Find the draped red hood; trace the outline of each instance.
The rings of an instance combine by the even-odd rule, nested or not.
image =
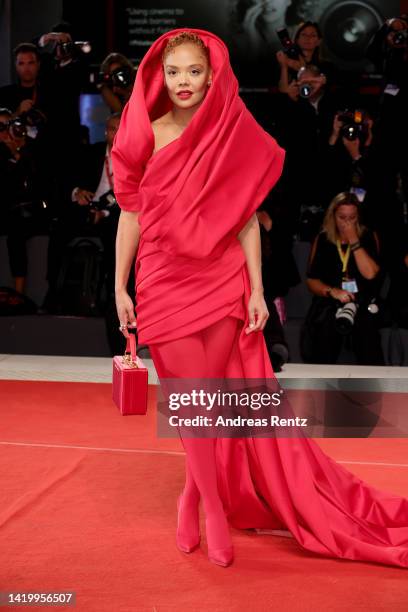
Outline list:
[[[169,251],[194,257],[208,257],[229,236],[235,236],[260,204],[277,181],[282,169],[284,153],[273,138],[258,124],[238,94],[238,83],[230,65],[228,49],[221,39],[208,31],[185,28],[168,32],[155,41],[144,57],[139,67],[133,92],[123,114],[112,152],[116,197],[124,210],[140,210],[145,238],[149,240],[160,240],[161,247]],[[169,38],[184,30],[198,34],[209,48],[213,77],[206,97],[181,136],[157,153],[157,162],[145,167],[154,149],[154,138],[150,122],[169,111],[172,105],[164,85],[161,55]]]

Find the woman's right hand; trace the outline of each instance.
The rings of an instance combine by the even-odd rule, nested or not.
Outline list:
[[[129,295],[125,289],[116,291],[115,296],[117,313],[120,325],[120,326],[128,326],[136,328],[136,318],[134,310],[134,306],[132,300]],[[130,336],[127,327],[120,330],[127,339]]]
[[[333,288],[330,293],[330,296],[339,301],[343,303],[346,303],[351,301],[355,301],[355,297],[353,293],[337,288]]]

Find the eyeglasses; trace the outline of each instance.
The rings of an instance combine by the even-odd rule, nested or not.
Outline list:
[[[314,39],[312,38],[318,39],[319,37],[317,33],[313,33],[308,34],[304,32],[303,32],[299,34],[298,38],[304,37],[302,38],[307,38]]]

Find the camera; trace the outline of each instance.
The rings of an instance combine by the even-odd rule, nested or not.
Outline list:
[[[18,138],[24,137],[27,133],[25,124],[19,117],[15,117],[6,122],[2,122],[0,125],[0,132],[8,131],[13,137]]]
[[[99,211],[106,210],[110,214],[111,210],[115,208],[118,204],[115,196],[113,191],[109,189],[109,191],[105,193],[100,197],[98,201],[91,202],[90,206],[91,210]]]
[[[398,21],[406,21],[403,17],[399,18],[393,18],[387,22],[386,32],[387,38],[389,35],[389,43],[392,47],[397,48],[406,47],[408,40],[408,23],[406,29],[397,30],[393,28],[393,22]]]
[[[85,54],[89,54],[92,48],[89,41],[69,41],[65,42],[58,42],[55,48],[55,53],[58,48],[59,54],[61,60],[75,57],[81,52]]]
[[[408,32],[407,30],[404,30],[400,31],[394,31],[392,34],[392,42],[393,46],[398,47],[406,46],[408,39]]]
[[[0,131],[8,130],[13,138],[23,138],[27,136],[28,128],[41,128],[46,122],[45,116],[38,109],[32,108],[28,111],[24,112],[19,115],[0,125]]]
[[[122,66],[118,68],[109,73],[100,72],[98,76],[98,83],[107,85],[110,87],[118,87],[123,89],[127,89],[130,85],[131,86],[134,80],[134,72],[130,67],[126,66]]]
[[[282,45],[284,53],[286,54],[288,58],[296,60],[300,57],[301,53],[301,49],[297,44],[292,41],[286,28],[281,29],[277,30],[277,35]]]
[[[340,333],[345,335],[351,332],[355,319],[359,305],[357,303],[350,301],[343,306],[337,309],[335,316],[335,324],[336,330]]]
[[[299,83],[299,94],[302,98],[306,99],[310,98],[313,92],[313,85],[309,82],[305,82]],[[302,76],[307,70],[305,67],[301,67],[297,74],[297,81],[299,82]]]
[[[299,85],[299,94],[302,98],[306,99],[310,98],[313,92],[313,88],[311,84],[306,82]]]
[[[346,110],[343,112],[339,113],[338,118],[342,123],[341,134],[343,137],[350,141],[356,140],[358,138],[362,138],[367,135],[367,118],[365,113],[361,110]]]
[[[337,332],[343,335],[346,335],[350,333],[354,325],[357,312],[360,307],[366,307],[369,313],[374,315],[379,313],[379,308],[375,298],[371,299],[367,305],[366,301],[363,305],[360,298],[356,295],[356,301],[351,301],[338,308],[335,314],[335,327]]]
[[[0,131],[8,131],[13,137],[17,138],[21,138],[27,135],[25,124],[17,117],[12,119],[7,122],[0,124]]]
[[[25,219],[29,220],[37,218],[42,215],[48,212],[48,203],[44,200],[36,199],[25,201],[19,201],[11,206],[10,213],[16,218],[21,219]]]

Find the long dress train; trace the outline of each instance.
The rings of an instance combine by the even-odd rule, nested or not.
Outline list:
[[[278,438],[216,438],[215,447],[219,492],[230,524],[237,529],[255,529],[288,530],[303,548],[322,556],[380,563],[408,568],[408,499],[379,490],[369,485],[325,454],[314,440],[302,437]],[[226,376],[233,378],[273,378],[274,374],[262,333],[245,334],[244,329],[248,323],[247,317],[226,367]],[[234,310],[235,316],[242,316],[241,303],[247,303],[250,288],[248,274],[244,268],[244,294]],[[161,361],[155,363],[159,378],[174,377],[174,372]],[[252,353],[249,359],[249,345]],[[186,357],[194,360],[193,355]]]

